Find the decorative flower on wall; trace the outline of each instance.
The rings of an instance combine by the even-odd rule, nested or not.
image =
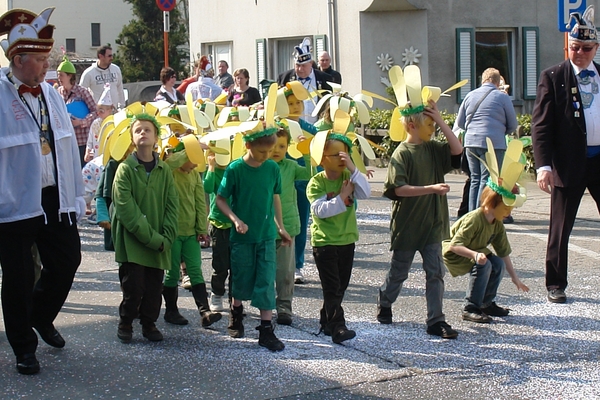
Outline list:
[[[409,49],[405,49],[405,50],[402,54],[403,57],[402,60],[404,62],[404,66],[418,64],[419,60],[419,57],[423,56],[419,53],[418,49],[415,49],[412,45]]]
[[[383,54],[383,53],[378,56],[377,55],[377,59],[376,63],[382,71],[388,71],[394,64],[393,58],[388,54]]]

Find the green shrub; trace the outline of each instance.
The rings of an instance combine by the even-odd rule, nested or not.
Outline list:
[[[370,121],[368,127],[370,129],[389,129],[392,113],[393,110],[376,108],[376,109],[370,111]]]

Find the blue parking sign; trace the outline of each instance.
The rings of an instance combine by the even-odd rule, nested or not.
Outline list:
[[[566,28],[566,25],[569,24],[569,15],[574,12],[578,12],[582,15],[586,8],[586,0],[558,0],[558,27],[559,31],[564,32],[568,32],[571,30]]]

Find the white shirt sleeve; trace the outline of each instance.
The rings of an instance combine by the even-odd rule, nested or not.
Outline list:
[[[357,199],[365,199],[369,198],[371,194],[371,190],[370,185],[367,180],[365,175],[362,174],[357,168],[351,176],[350,181],[355,185],[354,192],[354,197]]]
[[[334,216],[342,213],[346,211],[346,206],[344,202],[339,195],[327,201],[327,195],[324,196],[314,201],[311,205],[311,209],[314,215],[322,219]]]

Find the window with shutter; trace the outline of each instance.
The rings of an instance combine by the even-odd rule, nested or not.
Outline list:
[[[256,39],[256,49],[257,71],[257,83],[259,83],[267,77],[267,58],[266,39]]]
[[[457,91],[457,103],[461,103],[468,92],[475,88],[474,49],[474,29],[470,28],[456,28],[456,62],[457,82],[468,78],[469,82],[458,90]]]

